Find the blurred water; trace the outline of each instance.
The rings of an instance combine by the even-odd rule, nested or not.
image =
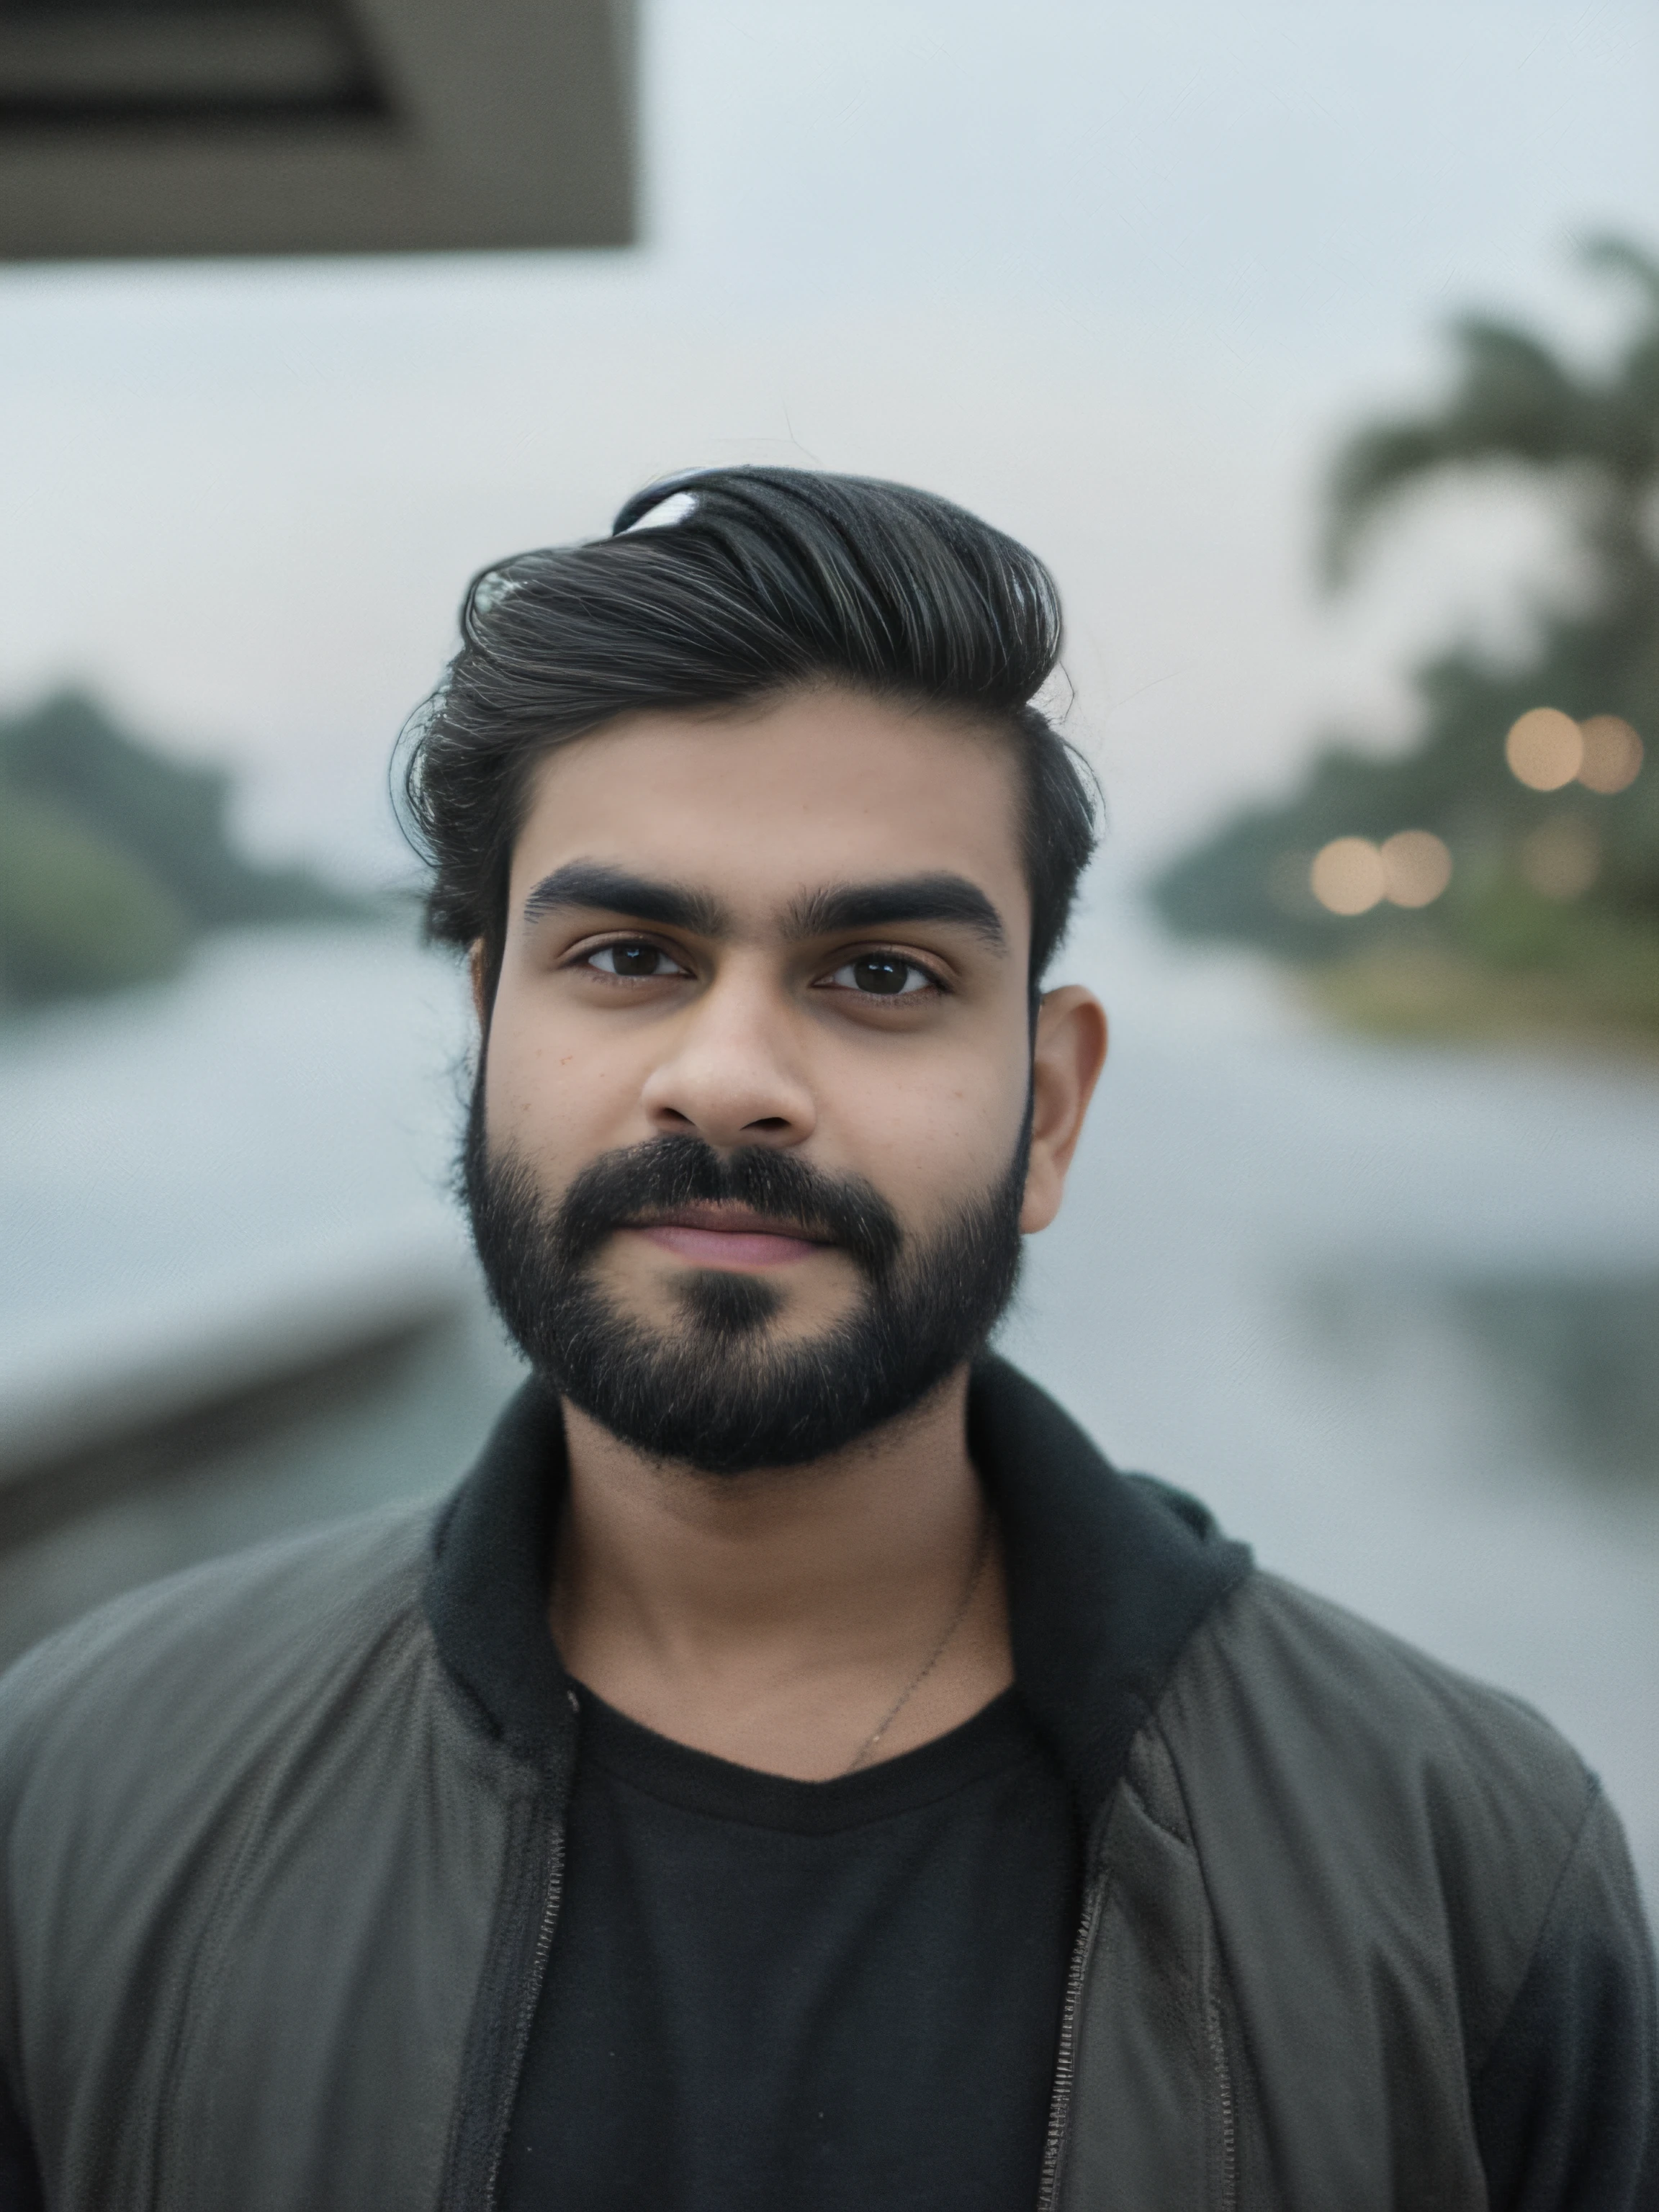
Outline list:
[[[1177,957],[1114,913],[1085,927],[1066,966],[1101,987],[1115,1012],[1114,1055],[1059,1223],[1035,1243],[1006,1346],[1074,1410],[1120,1463],[1149,1467],[1202,1495],[1265,1561],[1534,1702],[1580,1743],[1624,1810],[1650,1896],[1659,1896],[1659,1072],[1492,1051],[1384,1048],[1311,1031],[1265,971],[1248,962]],[[0,1407],[43,1370],[94,1372],[114,1346],[195,1328],[317,1272],[430,1248],[465,1265],[445,1189],[465,1021],[456,975],[394,934],[301,933],[222,941],[169,993],[37,1018],[0,1033]],[[143,1475],[58,1527],[16,1528],[0,1560],[0,1650],[124,1583],[298,1522],[437,1488],[458,1474],[516,1370],[472,1294],[453,1322],[403,1346],[292,1419],[208,1436],[176,1469]]]
[[[211,939],[179,984],[0,1024],[0,1215],[6,1225],[0,1272],[0,1401],[43,1368],[96,1360],[99,1347],[173,1320],[180,1332],[280,1279],[299,1285],[364,1248],[457,1242],[457,1224],[443,1196],[453,1123],[452,1069],[464,1042],[461,991],[453,969],[416,950],[412,921],[407,931],[314,929],[253,932]]]

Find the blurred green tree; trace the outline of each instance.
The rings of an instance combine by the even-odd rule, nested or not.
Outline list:
[[[259,867],[238,853],[225,819],[233,786],[224,771],[173,762],[119,730],[92,699],[68,691],[0,724],[0,1008],[126,987],[173,974],[198,933],[240,924],[363,917],[369,906],[301,869]]]
[[[1387,1025],[1426,1028],[1563,1021],[1659,1031],[1659,772],[1630,774],[1640,754],[1608,720],[1589,732],[1625,759],[1550,770],[1549,789],[1523,783],[1506,759],[1505,736],[1521,715],[1544,706],[1578,722],[1613,717],[1652,745],[1659,729],[1659,263],[1628,241],[1603,237],[1583,248],[1589,266],[1624,283],[1633,311],[1621,346],[1602,370],[1577,370],[1535,334],[1502,321],[1470,316],[1454,327],[1458,372],[1447,399],[1433,412],[1363,428],[1338,453],[1329,482],[1322,565],[1332,586],[1345,586],[1380,521],[1414,488],[1455,471],[1518,464],[1567,509],[1584,557],[1585,586],[1571,603],[1538,614],[1527,657],[1510,665],[1470,643],[1455,647],[1414,672],[1422,714],[1416,741],[1389,758],[1337,741],[1322,749],[1289,803],[1249,808],[1164,869],[1151,892],[1165,922],[1182,934],[1249,942],[1308,965],[1322,996],[1342,1013]],[[1358,911],[1332,912],[1314,895],[1311,860],[1336,838],[1382,842],[1404,830],[1431,830],[1449,849],[1450,883],[1419,907],[1377,897]]]
[[[178,902],[143,864],[52,802],[9,791],[0,793],[0,1005],[35,1003],[68,995],[121,988],[166,976],[182,964],[189,942],[189,926]]]

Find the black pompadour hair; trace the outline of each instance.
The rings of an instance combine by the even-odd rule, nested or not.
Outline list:
[[[426,912],[431,938],[463,947],[482,942],[488,994],[492,998],[505,943],[508,872],[533,770],[552,749],[630,711],[709,708],[759,701],[825,680],[888,698],[963,712],[1006,731],[1018,757],[1023,794],[1022,846],[1032,910],[1030,981],[1034,994],[1068,923],[1078,882],[1096,844],[1096,787],[1085,764],[1032,701],[1057,664],[1062,628],[1058,591],[1046,567],[1024,546],[939,496],[883,481],[781,468],[744,466],[693,472],[649,486],[623,507],[607,538],[526,552],[489,566],[471,580],[459,615],[462,642],[434,695],[410,721],[402,769],[406,825],[432,870]]]

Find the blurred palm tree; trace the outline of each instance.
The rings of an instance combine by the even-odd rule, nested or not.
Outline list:
[[[1659,263],[1626,240],[1602,236],[1580,249],[1587,265],[1626,279],[1642,312],[1628,342],[1603,375],[1577,374],[1535,335],[1509,323],[1474,315],[1460,319],[1452,334],[1462,356],[1460,380],[1444,404],[1433,414],[1379,424],[1358,432],[1340,453],[1331,475],[1325,553],[1326,575],[1334,584],[1347,580],[1358,541],[1401,493],[1449,469],[1516,462],[1553,477],[1579,512],[1580,533],[1601,568],[1598,593],[1607,612],[1646,608],[1650,627],[1659,564],[1650,537],[1651,502],[1659,484]]]
[[[1569,515],[1583,556],[1584,586],[1571,605],[1539,612],[1525,660],[1508,665],[1470,643],[1452,648],[1415,672],[1422,712],[1418,738],[1405,755],[1385,758],[1328,742],[1288,805],[1250,809],[1164,871],[1152,893],[1166,921],[1185,934],[1239,939],[1325,968],[1324,995],[1350,1014],[1430,1027],[1506,1004],[1547,1020],[1563,1017],[1659,1030],[1659,773],[1650,771],[1618,792],[1529,788],[1506,764],[1504,736],[1520,714],[1545,705],[1576,720],[1614,715],[1653,744],[1659,728],[1659,261],[1626,240],[1599,237],[1582,249],[1588,266],[1623,283],[1632,311],[1622,344],[1601,369],[1578,369],[1531,331],[1474,315],[1453,326],[1456,371],[1447,398],[1431,411],[1364,427],[1339,450],[1329,477],[1322,568],[1332,588],[1347,586],[1381,522],[1419,487],[1495,465],[1523,469]],[[1340,836],[1380,842],[1406,829],[1432,830],[1449,847],[1454,868],[1447,893],[1418,911],[1381,902],[1357,915],[1327,912],[1312,893],[1308,866],[1313,854]],[[1485,986],[1493,976],[1521,981],[1501,1002]]]

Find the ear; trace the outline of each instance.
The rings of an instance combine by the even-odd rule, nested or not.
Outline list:
[[[484,940],[481,937],[472,941],[468,952],[468,965],[472,1000],[481,1036],[488,1031],[489,1010],[487,996],[487,956]]]
[[[1097,998],[1082,986],[1067,986],[1046,994],[1041,1001],[1033,1048],[1031,1145],[1019,1227],[1026,1235],[1046,1228],[1059,1212],[1066,1177],[1106,1054],[1109,1030],[1105,1010]]]

